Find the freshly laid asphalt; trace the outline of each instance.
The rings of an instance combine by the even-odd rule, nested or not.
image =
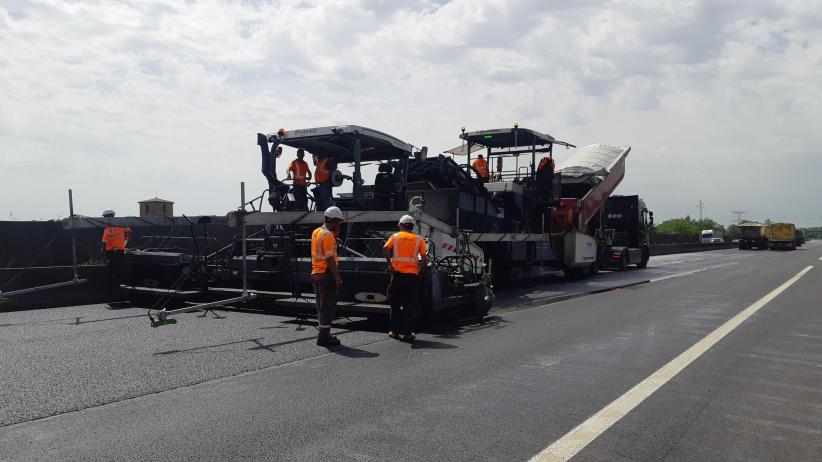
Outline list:
[[[422,335],[413,349],[358,321],[341,320],[339,332],[345,347],[328,351],[313,344],[314,328],[286,317],[230,312],[224,320],[183,314],[179,324],[150,329],[144,308],[98,305],[0,313],[0,460],[528,460],[748,306],[808,266],[821,264],[822,243],[813,242],[796,252],[720,251],[654,257],[648,269],[602,274],[587,281],[555,281],[499,293],[497,307],[484,322],[437,326]],[[822,269],[814,268],[577,454],[575,460],[822,460]]]

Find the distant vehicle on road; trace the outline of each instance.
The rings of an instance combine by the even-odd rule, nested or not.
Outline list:
[[[702,230],[700,237],[700,243],[722,243],[723,241],[721,232],[716,230]]]
[[[796,229],[795,231],[795,235],[796,247],[800,247],[804,244],[806,240],[804,231],[800,229]]]
[[[739,225],[739,250],[747,250],[755,247],[760,250],[768,249],[768,227],[763,224],[754,222],[746,222]]]
[[[796,249],[796,230],[794,224],[790,223],[772,223],[769,228],[769,232],[768,245],[771,250],[777,249],[794,250]]]

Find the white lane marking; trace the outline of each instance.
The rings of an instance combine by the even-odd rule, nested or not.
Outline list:
[[[657,278],[650,279],[650,283],[662,281],[668,279],[687,276],[691,275],[708,270],[727,267],[736,265],[740,262],[731,262],[722,264],[705,267],[693,270],[680,273],[677,273]]]
[[[819,260],[822,261],[822,257],[819,257]]]
[[[584,448],[694,361],[742,323],[792,285],[814,267],[808,266],[784,283],[739,313],[621,396],[533,457],[530,462],[549,462],[567,461]]]

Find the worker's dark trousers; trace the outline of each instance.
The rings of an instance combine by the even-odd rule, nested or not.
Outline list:
[[[330,180],[325,181],[325,182],[317,184],[314,197],[317,210],[324,210],[332,205],[332,185]]]
[[[124,259],[124,251],[120,250],[110,250],[106,252],[107,268],[107,287],[117,287],[120,283],[122,270]]]
[[[315,291],[318,322],[319,327],[330,327],[336,315],[337,295],[337,287],[335,279],[333,275],[329,270],[322,274],[311,275]]]
[[[307,210],[307,186],[292,185],[292,189],[295,199],[295,205],[297,210]]]
[[[390,315],[390,330],[399,335],[407,335],[414,331],[414,320],[418,313],[419,309],[419,277],[415,275],[394,272],[389,287],[388,293],[391,308]]]

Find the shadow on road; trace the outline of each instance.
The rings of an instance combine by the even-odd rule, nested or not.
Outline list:
[[[454,349],[458,348],[458,346],[447,343],[435,341],[416,339],[411,346],[412,349]]]
[[[371,352],[364,350],[358,348],[342,345],[335,348],[330,349],[329,352],[336,354],[340,356],[351,358],[362,359],[369,359],[378,357],[380,353]]]

